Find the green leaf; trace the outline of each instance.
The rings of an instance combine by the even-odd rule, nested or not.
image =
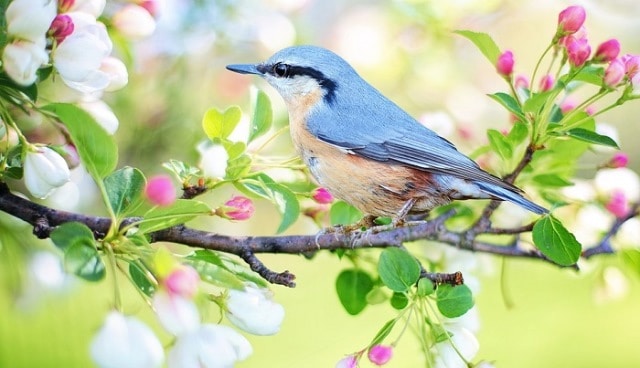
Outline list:
[[[337,201],[333,203],[330,209],[330,217],[331,225],[335,226],[340,225],[349,225],[354,223],[358,221],[362,218],[362,214],[359,210],[354,207],[343,201]]]
[[[273,117],[272,105],[267,95],[262,90],[258,90],[256,95],[255,104],[253,111],[253,115],[250,126],[249,141],[250,142],[266,133],[272,125]]]
[[[143,293],[148,296],[151,296],[155,293],[156,287],[153,283],[151,283],[147,277],[145,272],[138,263],[134,262],[129,262],[129,273],[132,280],[135,286]]]
[[[117,165],[118,155],[117,147],[113,136],[109,135],[86,111],[72,104],[60,103],[53,103],[43,107],[43,110],[49,111],[57,115],[58,117],[66,127],[73,142],[78,152],[79,156],[87,171],[91,174],[94,179],[98,180],[103,178],[113,171]]]
[[[625,266],[630,270],[635,273],[636,276],[640,276],[640,250],[636,249],[625,249],[620,251],[619,250],[619,255],[622,259]]]
[[[524,119],[524,115],[521,108],[518,103],[516,99],[510,95],[502,92],[500,92],[493,94],[489,94],[488,96],[499,103],[509,111],[515,115],[520,119]]]
[[[105,277],[106,272],[104,264],[98,252],[93,244],[93,240],[87,242],[87,239],[75,242],[64,251],[64,261],[65,269],[88,281],[98,281]]]
[[[473,307],[474,303],[471,291],[465,284],[461,285],[453,286],[446,284],[442,284],[436,289],[437,305],[438,309],[445,317],[454,318],[464,315],[467,311]]]
[[[250,170],[252,161],[248,155],[242,155],[233,159],[228,159],[227,166],[225,171],[225,175],[228,180],[235,180],[244,177]]]
[[[403,309],[408,305],[409,301],[405,293],[402,293],[394,292],[390,300],[390,303],[393,308],[398,310],[402,310]]]
[[[369,346],[373,346],[379,344],[389,335],[397,321],[397,319],[391,319],[385,323],[381,329],[380,329],[372,340]]]
[[[466,30],[458,30],[453,32],[458,34],[468,39],[476,45],[476,46],[489,61],[492,65],[496,65],[500,52],[499,48],[491,37],[491,36],[485,33],[477,32]]]
[[[279,234],[291,226],[297,219],[300,213],[300,207],[298,199],[293,192],[283,185],[275,182],[265,174],[261,176],[255,176],[255,179],[251,179],[243,180],[242,183],[246,189],[259,196],[269,200],[276,205],[278,210],[282,216],[281,222],[277,230]]]
[[[396,292],[405,292],[414,284],[418,281],[420,274],[420,267],[416,259],[406,251],[394,247],[387,248],[381,253],[378,265],[378,272],[383,283],[392,290]]]
[[[532,113],[537,114],[542,108],[546,103],[553,103],[553,101],[548,101],[551,94],[556,92],[552,90],[550,91],[541,92],[537,93],[533,93],[530,98],[525,101],[523,105],[523,113]]]
[[[362,270],[356,269],[349,269],[341,272],[336,279],[336,290],[341,304],[350,315],[357,315],[367,306],[367,294],[373,289],[374,283],[370,275]]]
[[[533,181],[538,184],[545,187],[554,187],[558,188],[561,187],[572,186],[573,184],[572,182],[567,180],[561,176],[557,174],[541,174],[533,177]]]
[[[604,72],[604,68],[601,66],[597,66],[591,65],[582,68],[578,73],[578,74],[574,76],[572,80],[585,82],[599,87],[603,85]],[[571,75],[567,74],[560,78],[560,81],[565,84],[569,82],[568,77]]]
[[[189,261],[189,263],[199,274],[203,280],[212,284],[227,288],[242,289],[244,286],[241,280],[236,275],[225,268],[215,264],[202,261]]]
[[[234,260],[209,250],[198,250],[185,257],[192,262],[206,262],[221,267],[230,272],[243,281],[249,281],[261,287],[267,287],[268,283],[261,277],[243,264],[241,264]]]
[[[426,296],[430,295],[435,291],[435,287],[434,283],[430,280],[426,278],[421,278],[418,282],[417,291],[418,295],[422,296]]]
[[[133,212],[142,202],[142,194],[146,184],[146,180],[142,172],[135,168],[129,167],[125,167],[114,172],[105,178],[104,182],[109,200],[110,205],[116,215],[123,217]]]
[[[534,226],[532,234],[534,243],[539,250],[548,258],[559,265],[566,266],[574,265],[578,260],[581,253],[581,244],[576,240],[575,236],[564,227],[561,222],[552,216],[546,216],[538,220]]]
[[[513,147],[520,145],[527,138],[529,133],[528,128],[526,124],[521,122],[516,122],[507,136],[507,140],[511,145]]]
[[[211,139],[226,139],[234,130],[240,121],[242,113],[238,106],[231,106],[222,112],[214,108],[212,108],[206,111],[202,121],[203,128],[207,136]]]
[[[139,232],[144,233],[153,232],[187,222],[199,215],[206,215],[211,213],[211,209],[205,203],[194,200],[183,199],[179,199],[168,207],[154,207],[145,214],[143,219],[139,223]]]
[[[92,232],[85,224],[77,222],[69,222],[61,225],[54,229],[54,231],[49,235],[54,244],[60,249],[64,251],[71,246],[77,243],[94,243],[94,237]]]
[[[586,142],[600,145],[607,146],[619,149],[618,144],[614,140],[607,136],[599,134],[593,131],[587,129],[579,128],[575,128],[566,132],[567,135],[573,138]]]
[[[513,151],[511,145],[507,142],[507,137],[500,132],[494,129],[489,129],[487,132],[488,139],[492,148],[503,160],[507,160],[511,159],[513,155]]]

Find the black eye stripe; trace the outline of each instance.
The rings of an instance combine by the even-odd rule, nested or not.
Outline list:
[[[296,76],[306,76],[315,79],[325,91],[325,100],[330,103],[333,103],[335,96],[335,91],[337,88],[337,83],[331,79],[327,77],[320,71],[311,67],[297,66],[284,63],[277,63],[272,65],[262,65],[258,66],[258,70],[263,73],[272,75],[277,78],[292,78]]]

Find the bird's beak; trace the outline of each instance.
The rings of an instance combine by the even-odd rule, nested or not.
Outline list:
[[[227,65],[226,68],[231,71],[243,74],[253,74],[262,75],[263,73],[258,70],[257,65],[253,64],[233,64],[231,65]]]

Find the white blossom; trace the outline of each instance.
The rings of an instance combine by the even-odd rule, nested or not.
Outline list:
[[[92,341],[90,348],[90,353],[93,361],[101,368],[147,368],[160,367],[164,359],[164,352],[161,343],[148,326],[133,317],[127,317],[118,312],[111,312],[107,317],[104,324]]]
[[[106,0],[74,0],[70,1],[66,0],[62,0],[62,2],[71,2],[70,6],[64,11],[67,12],[80,12],[85,13],[94,17],[95,18],[99,17],[102,13],[104,9],[106,4]]]
[[[252,352],[252,348],[247,339],[234,330],[226,326],[207,324],[203,324],[198,329],[180,336],[168,354],[167,364],[168,368],[232,368],[236,362],[246,359]]]
[[[45,35],[57,13],[57,1],[53,0],[13,0],[6,9],[7,33],[12,37],[37,43],[44,39]]]
[[[17,40],[6,45],[2,58],[2,63],[5,71],[13,81],[21,85],[26,86],[33,84],[37,78],[37,71],[41,65],[48,61],[48,57],[44,45],[44,36],[41,43],[36,43],[26,40]]]
[[[476,338],[470,331],[465,328],[459,327],[446,329],[452,334],[451,338],[443,341],[436,344],[433,350],[436,355],[434,368],[467,368],[465,361],[471,361],[479,351],[479,344]]]
[[[630,202],[634,202],[640,199],[640,179],[637,173],[630,169],[623,166],[622,168],[606,169],[599,170],[594,179],[594,185],[599,194],[606,198],[610,198],[614,191],[621,191]]]
[[[154,294],[152,304],[154,309],[162,326],[169,332],[178,336],[197,330],[200,325],[200,316],[197,307],[193,301],[178,295],[170,295],[167,291],[159,290]]]
[[[113,26],[125,37],[134,40],[139,40],[149,36],[154,32],[156,26],[156,22],[150,13],[145,9],[140,6],[133,4],[128,4],[115,13],[112,19]]]
[[[226,175],[227,162],[228,158],[228,154],[222,145],[212,143],[209,141],[204,141],[197,146],[197,149],[201,157],[199,165],[206,177],[215,178],[224,178]]]
[[[228,318],[235,326],[247,332],[257,335],[272,335],[278,332],[284,318],[284,308],[279,304],[272,300],[272,294],[267,288],[259,288],[254,284],[248,283],[244,290],[230,290],[229,295],[227,300]]]
[[[57,48],[53,57],[54,65],[65,84],[74,89],[86,93],[101,91],[108,87],[111,81],[110,74],[100,69],[104,60],[111,53],[112,45],[105,26],[89,14],[78,12],[67,13],[71,18],[74,25],[74,30]]]
[[[105,73],[109,76],[109,83],[105,90],[105,91],[110,92],[118,90],[122,88],[127,85],[128,81],[128,72],[124,63],[120,60],[114,57],[107,57],[101,62],[100,70]]]
[[[27,188],[32,195],[38,198],[45,198],[55,189],[61,186],[70,180],[70,171],[64,159],[57,153],[53,150],[47,147],[37,147],[36,151],[28,150],[24,162],[24,181]]]

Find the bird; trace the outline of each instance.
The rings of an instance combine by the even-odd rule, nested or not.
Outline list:
[[[298,153],[319,185],[326,188],[333,196],[350,204],[369,217],[391,217],[395,223],[401,223],[407,215],[426,215],[435,208],[456,200],[471,199],[491,199],[512,202],[538,215],[547,214],[548,210],[524,197],[519,188],[481,169],[477,163],[461,152],[450,142],[419,122],[362,78],[350,64],[334,52],[318,46],[300,45],[282,49],[263,62],[255,64],[227,64],[226,69],[237,73],[257,75],[265,80],[282,96],[289,113],[289,124],[292,141]]]

